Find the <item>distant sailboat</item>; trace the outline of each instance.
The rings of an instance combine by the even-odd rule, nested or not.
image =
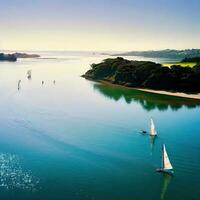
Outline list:
[[[22,89],[21,88],[21,80],[19,80],[18,83],[18,90]]]
[[[162,172],[170,174],[173,174],[173,168],[169,159],[166,149],[165,145],[163,143],[162,152],[162,161],[161,168],[156,170],[158,171],[156,172]]]
[[[27,73],[27,78],[30,79],[31,79],[31,70],[28,70]]]
[[[153,136],[157,136],[157,133],[153,119],[151,117],[151,121],[150,124],[151,122],[150,129],[150,135]]]

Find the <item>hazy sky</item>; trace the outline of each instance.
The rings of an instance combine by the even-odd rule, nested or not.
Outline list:
[[[181,49],[190,48],[200,48],[200,0],[0,0],[0,49],[23,50],[116,50],[120,51],[135,50],[158,49],[175,48]]]

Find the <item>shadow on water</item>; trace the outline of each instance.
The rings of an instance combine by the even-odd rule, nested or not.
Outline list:
[[[122,87],[109,84],[94,83],[93,87],[95,91],[97,91],[104,96],[116,101],[123,99],[125,100],[127,104],[129,104],[133,102],[139,103],[145,110],[150,111],[156,109],[160,111],[165,111],[169,109],[170,108],[175,111],[183,107],[184,106],[188,108],[195,108],[200,105],[200,100],[185,98],[170,96],[158,94],[155,94],[137,90]]]
[[[162,184],[161,191],[160,200],[164,200],[165,199],[165,195],[167,191],[172,178],[172,176],[168,174],[163,174],[162,178],[163,180],[162,179]]]

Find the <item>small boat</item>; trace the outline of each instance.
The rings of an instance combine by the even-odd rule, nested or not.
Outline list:
[[[151,117],[151,121],[150,124],[151,122],[150,127],[150,136],[157,136],[157,133],[153,119]]]
[[[165,145],[163,143],[162,152],[162,159],[161,168],[160,168],[155,171],[169,174],[171,174],[175,173],[173,172],[173,168],[169,159],[166,149]]]
[[[144,130],[140,130],[141,135],[142,134],[146,134],[148,132]]]

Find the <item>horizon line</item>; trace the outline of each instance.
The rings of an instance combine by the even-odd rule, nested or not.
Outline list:
[[[2,51],[17,52],[29,52],[27,51],[36,52],[46,52],[44,51],[49,52],[95,52],[93,53],[98,52],[125,52],[123,53],[138,51],[138,52],[147,51],[156,51],[173,50],[179,51],[190,50],[200,50],[200,48],[187,48],[183,49],[169,48],[165,48],[161,49],[153,49],[137,50],[138,49],[134,50],[52,50],[54,49],[50,50],[37,50],[33,49],[35,50],[28,49],[30,50],[24,49],[17,49],[19,50],[13,49],[0,49],[1,53]]]

